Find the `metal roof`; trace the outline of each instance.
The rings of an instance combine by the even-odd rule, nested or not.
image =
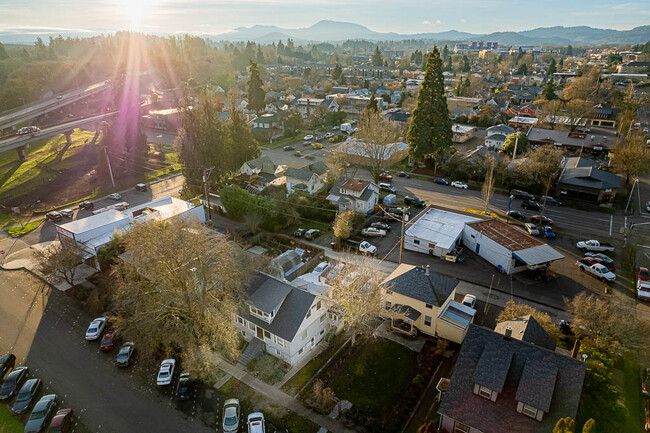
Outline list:
[[[564,258],[563,255],[548,245],[542,245],[512,252],[512,256],[516,258],[530,266],[538,265],[541,264]]]

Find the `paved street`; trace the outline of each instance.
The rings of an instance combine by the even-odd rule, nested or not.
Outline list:
[[[75,302],[62,293],[51,289],[24,271],[0,271],[0,300],[0,353],[11,351],[15,353],[20,364],[25,363],[35,377],[41,377],[49,392],[54,392],[59,395],[62,407],[73,407],[83,424],[95,432],[132,433],[150,432],[191,433],[215,431],[203,425],[197,418],[193,420],[177,410],[170,396],[171,389],[162,392],[154,386],[155,366],[144,366],[136,364],[129,369],[119,370],[113,364],[115,352],[109,354],[98,352],[99,342],[85,342],[84,334],[88,324],[92,318],[77,307]],[[141,380],[142,372],[152,379],[149,383]]]

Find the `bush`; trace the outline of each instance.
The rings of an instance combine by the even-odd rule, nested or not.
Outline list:
[[[338,143],[344,141],[348,137],[344,135],[336,135],[336,136],[329,138],[328,142],[329,141],[331,143]]]

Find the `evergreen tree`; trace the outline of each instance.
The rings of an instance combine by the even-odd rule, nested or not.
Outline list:
[[[4,45],[1,42],[0,44],[0,60],[3,60],[8,58],[9,56],[5,49]]]
[[[452,59],[451,55],[449,58],[448,56],[448,61],[447,65],[446,70],[450,72],[453,71]]]
[[[364,110],[364,112],[369,111],[375,111],[375,112],[379,111],[378,102],[375,97],[375,93],[374,91],[371,95],[369,102],[366,106]]]
[[[258,45],[257,53],[256,55],[256,59],[258,63],[264,63],[264,57],[263,53],[261,49],[261,45]]]
[[[257,140],[256,140],[244,115],[237,110],[233,110],[229,120],[226,125],[227,131],[229,135],[229,147],[230,155],[229,159],[232,167],[239,167],[246,161],[259,157],[260,153]]]
[[[380,51],[378,46],[376,46],[376,48],[372,57],[371,60],[372,65],[378,67],[383,65],[383,61],[381,51]]]
[[[29,53],[26,49],[27,48],[23,48],[22,53],[21,51],[21,56],[23,60],[28,61],[32,58],[31,57]]]
[[[568,56],[572,56],[573,54],[573,49],[572,45],[569,44],[567,47],[566,52]]]
[[[279,40],[276,51],[278,55],[284,54],[285,47],[282,41],[283,40]]]
[[[469,60],[467,56],[465,55],[463,55],[462,62],[461,72],[469,72],[471,69]]]
[[[562,67],[564,66],[564,60],[562,57],[559,62],[559,66]]]
[[[544,99],[549,100],[553,100],[557,98],[556,91],[556,86],[553,79],[552,78],[547,81],[545,86],[542,92]]]
[[[248,108],[258,113],[262,111],[265,106],[265,92],[262,87],[263,83],[262,82],[257,64],[251,60],[249,68],[248,95]]]
[[[410,147],[409,152],[413,158],[422,158],[430,155],[436,163],[448,152],[452,145],[452,125],[449,114],[445,93],[442,71],[442,61],[438,49],[434,46],[427,60],[424,79],[418,95],[407,137]]]
[[[450,52],[447,45],[445,44],[442,51],[442,57],[443,61],[446,61],[450,54]]]
[[[336,81],[339,81],[343,73],[341,65],[338,62],[332,72],[331,78]]]
[[[515,73],[519,75],[527,75],[528,71],[528,68],[526,63],[522,63],[520,64],[519,64],[518,68]]]
[[[557,72],[556,62],[555,59],[552,59],[549,64],[546,75],[548,76],[552,76],[553,74]]]

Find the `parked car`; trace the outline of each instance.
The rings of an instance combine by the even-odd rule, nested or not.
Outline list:
[[[378,229],[373,227],[370,227],[362,229],[361,234],[362,236],[379,237],[385,237],[386,235],[386,231],[381,229]]]
[[[25,382],[18,393],[11,409],[11,412],[15,414],[22,414],[28,411],[36,399],[36,398],[42,387],[42,383],[41,379],[33,378],[35,379],[30,379]]]
[[[295,150],[295,148],[291,146],[284,146],[283,149],[283,151],[291,151]]]
[[[68,408],[58,410],[50,423],[48,428],[47,433],[67,433],[71,430],[72,426],[73,409]]]
[[[334,137],[335,133],[334,135],[332,132],[328,132],[323,136],[328,139]]]
[[[543,236],[549,239],[555,239],[556,235],[553,230],[550,226],[543,226],[542,229]]]
[[[650,279],[650,274],[647,268],[645,267],[638,267],[636,273],[636,279],[642,281],[649,281]]]
[[[303,237],[307,230],[308,229],[300,228],[299,228],[294,231],[294,236],[297,237]]]
[[[587,252],[585,254],[586,257],[592,257],[599,258],[608,263],[613,263],[613,259],[606,255],[601,253]]]
[[[382,172],[379,176],[380,179],[391,181],[393,178],[393,176],[386,172]]]
[[[341,126],[337,125],[332,127],[332,131],[337,131],[341,128],[339,127]]]
[[[540,200],[541,203],[544,203],[549,204],[555,206],[561,206],[564,204],[560,201],[559,201],[552,197],[548,196],[542,196]]]
[[[410,205],[416,207],[422,208],[426,207],[426,202],[416,197],[406,196],[405,195],[404,202],[405,204]]]
[[[176,395],[178,399],[182,401],[189,400],[191,395],[190,396],[190,392],[191,382],[190,373],[184,372],[180,375],[176,391]]]
[[[584,257],[583,260],[588,263],[592,264],[596,264],[596,263],[600,264],[604,266],[610,271],[614,272],[615,271],[615,267],[613,263],[608,263],[599,258],[591,257]]]
[[[645,396],[650,397],[650,368],[645,368],[644,371],[642,386],[642,392]]]
[[[321,231],[317,229],[310,229],[305,232],[304,237],[306,239],[311,240],[321,235]]]
[[[313,274],[320,275],[327,270],[330,266],[330,265],[327,261],[323,261],[316,266],[312,272]]]
[[[135,185],[135,189],[142,192],[147,191],[147,186],[148,185],[141,183]]]
[[[117,356],[115,364],[119,367],[126,367],[130,365],[132,361],[134,352],[134,347],[135,347],[133,342],[126,342],[121,346]]]
[[[311,146],[313,143],[310,141],[306,141],[302,143],[303,148],[304,147]]]
[[[74,211],[70,209],[66,209],[59,211],[61,215],[68,218],[72,218],[74,215]]]
[[[553,220],[545,216],[541,215],[534,215],[530,217],[530,220],[535,223],[540,223],[544,225],[551,225],[553,224]]]
[[[114,205],[115,209],[120,210],[118,211],[123,211],[129,208],[130,207],[129,203],[125,202],[121,202]]]
[[[8,353],[0,356],[0,379],[4,378],[14,367],[16,358],[14,354]]]
[[[522,220],[526,220],[527,218],[524,214],[520,212],[515,210],[516,211],[509,211],[505,214],[508,216],[512,218],[514,218]]]
[[[596,240],[588,240],[586,241],[581,241],[577,242],[576,247],[582,251],[605,252],[613,252],[615,248],[612,244],[602,243]]]
[[[380,222],[374,222],[369,226],[387,231],[390,231],[391,229],[390,225],[386,223]]]
[[[265,422],[263,414],[260,412],[255,412],[248,415],[248,433],[265,433]]]
[[[222,429],[224,433],[235,433],[239,431],[240,425],[240,404],[238,399],[227,399],[224,404],[223,410],[222,425]]]
[[[115,344],[116,338],[114,333],[110,331],[105,333],[101,341],[100,346],[100,350],[104,352],[109,352],[113,350],[115,346]]]
[[[649,200],[646,204],[646,211],[649,212],[650,212],[650,202]]]
[[[444,185],[449,185],[449,182],[443,178],[439,178],[437,177],[434,179],[434,183]]]
[[[540,210],[540,206],[537,202],[530,200],[524,200],[521,204],[522,208],[531,210],[538,211]]]
[[[636,284],[637,292],[637,298],[644,301],[650,301],[650,282],[648,281],[637,281],[637,286]]]
[[[392,193],[394,193],[396,192],[396,188],[393,186],[387,183],[379,183],[378,185],[381,190],[388,191]]]
[[[22,366],[18,367],[9,373],[2,384],[0,388],[0,400],[9,400],[14,397],[23,385],[27,379],[29,371],[28,367]]]
[[[467,189],[468,187],[469,186],[465,183],[458,181],[453,181],[452,183],[451,181],[451,186],[454,187],[463,189]]]
[[[24,429],[24,433],[39,433],[48,425],[54,413],[56,406],[56,399],[58,397],[54,394],[49,394],[44,396],[37,402],[28,419]]]
[[[51,211],[46,214],[46,220],[48,220],[54,222],[58,222],[62,220],[63,218],[63,216],[60,212],[56,211]]]
[[[162,361],[157,377],[157,385],[162,386],[169,385],[172,381],[176,363],[176,360],[172,358],[166,359]]]
[[[462,304],[469,307],[470,308],[474,309],[475,307],[476,302],[476,298],[474,295],[468,294],[466,295],[465,295],[463,299]]]
[[[94,203],[90,201],[87,200],[80,203],[79,206],[80,209],[89,210],[93,210],[94,208]]]
[[[410,178],[410,174],[403,171],[399,171],[397,174],[399,178],[400,177]]]
[[[109,198],[116,201],[121,199],[123,197],[118,193],[111,193],[113,194],[109,194],[108,197]]]
[[[16,135],[22,135],[33,134],[39,132],[40,132],[40,128],[39,128],[35,126],[28,126],[26,127],[20,128],[16,133]]]
[[[583,260],[579,260],[576,264],[580,269],[582,271],[590,273],[593,276],[604,282],[608,281],[609,282],[616,280],[616,275],[610,271],[604,266],[601,264],[591,264]]]
[[[535,199],[534,195],[531,194],[525,191],[514,189],[510,191],[510,195],[517,199],[521,199],[534,201]]]
[[[85,337],[86,340],[95,340],[99,338],[102,334],[105,328],[107,320],[105,317],[98,317],[93,320],[89,326],[86,332]]]
[[[314,136],[310,134],[311,135],[306,135],[304,138],[304,140],[313,140],[314,138]]]
[[[534,236],[539,236],[540,234],[539,230],[534,224],[530,223],[525,223],[524,226],[528,233]]]

